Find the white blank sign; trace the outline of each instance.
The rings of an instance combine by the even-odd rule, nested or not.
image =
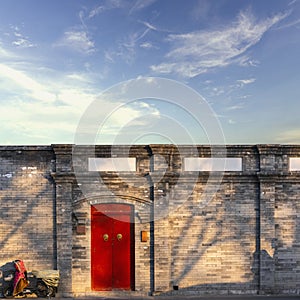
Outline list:
[[[300,171],[300,158],[298,157],[292,157],[290,158],[289,159],[289,170],[292,171]]]
[[[201,158],[192,157],[188,158],[184,158],[184,171],[242,171],[242,158]]]
[[[122,172],[120,171],[127,172],[136,171],[136,158],[120,157],[118,158],[89,158],[88,161],[88,170],[91,171],[101,171],[106,172],[104,171],[118,172]]]

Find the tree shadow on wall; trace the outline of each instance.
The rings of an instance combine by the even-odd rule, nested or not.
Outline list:
[[[256,236],[257,224],[255,208],[255,202],[251,207],[252,213],[247,216],[239,212],[242,208],[242,202],[237,203],[233,200],[236,195],[232,194],[230,199],[223,201],[220,199],[214,199],[209,205],[195,213],[193,210],[195,203],[190,205],[186,204],[181,208],[184,212],[184,218],[180,218],[181,225],[176,227],[178,220],[170,218],[170,226],[171,232],[176,232],[171,238],[170,254],[171,266],[171,284],[170,291],[162,294],[201,293],[207,293],[211,294],[220,293],[230,294],[235,292],[242,291],[246,294],[256,294],[259,287],[258,282],[258,256],[253,251],[257,246]],[[236,277],[235,272],[240,272]],[[189,242],[184,242],[188,238]],[[244,264],[249,265],[244,268]],[[235,260],[231,263],[230,259]],[[218,280],[222,277],[222,281]]]
[[[53,267],[54,263],[54,249],[53,238],[55,234],[54,230],[53,213],[53,205],[48,198],[53,197],[53,186],[49,174],[39,172],[35,174],[23,171],[13,174],[11,178],[7,178],[5,183],[1,184],[0,199],[1,206],[0,210],[1,226],[1,234],[0,247],[1,251],[0,260],[3,263],[16,259],[21,259],[35,267],[50,262],[53,264],[48,267]],[[50,221],[44,222],[45,218]]]

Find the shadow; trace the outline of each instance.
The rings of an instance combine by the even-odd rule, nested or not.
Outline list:
[[[257,294],[259,285],[258,261],[260,256],[255,252],[259,249],[257,232],[259,228],[255,200],[241,201],[243,191],[239,185],[226,182],[219,188],[223,189],[206,207],[199,209],[196,213],[197,202],[202,191],[200,187],[195,191],[192,197],[177,211],[169,217],[169,230],[174,234],[170,238],[170,247],[171,283],[170,290],[164,295],[173,294],[189,293],[228,294],[242,292],[246,294]],[[254,187],[253,194],[249,199],[253,199],[257,192]],[[225,201],[222,195],[226,196]]]
[[[24,167],[16,166],[20,169],[16,172],[6,173],[12,175],[1,179],[0,204],[1,202],[0,215],[1,221],[0,246],[1,250],[0,259],[2,263],[16,259],[20,259],[24,260],[27,267],[32,268],[52,268],[56,265],[55,258],[53,240],[55,236],[55,230],[53,223],[54,208],[52,202],[54,185],[50,178],[50,173],[46,170],[38,170],[37,167]],[[32,166],[31,162],[22,163]]]

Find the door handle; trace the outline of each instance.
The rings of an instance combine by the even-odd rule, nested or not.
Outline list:
[[[120,241],[121,241],[123,236],[122,235],[120,232],[118,235],[117,233],[117,240]]]
[[[109,235],[108,234],[104,234],[103,237],[103,239],[105,242],[108,241]]]

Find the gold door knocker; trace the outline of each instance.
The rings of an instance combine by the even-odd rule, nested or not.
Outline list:
[[[120,241],[122,240],[122,234],[118,233],[120,234],[117,234],[117,238],[119,242]]]
[[[108,241],[109,235],[108,234],[104,234],[103,237],[103,239],[105,242]]]

